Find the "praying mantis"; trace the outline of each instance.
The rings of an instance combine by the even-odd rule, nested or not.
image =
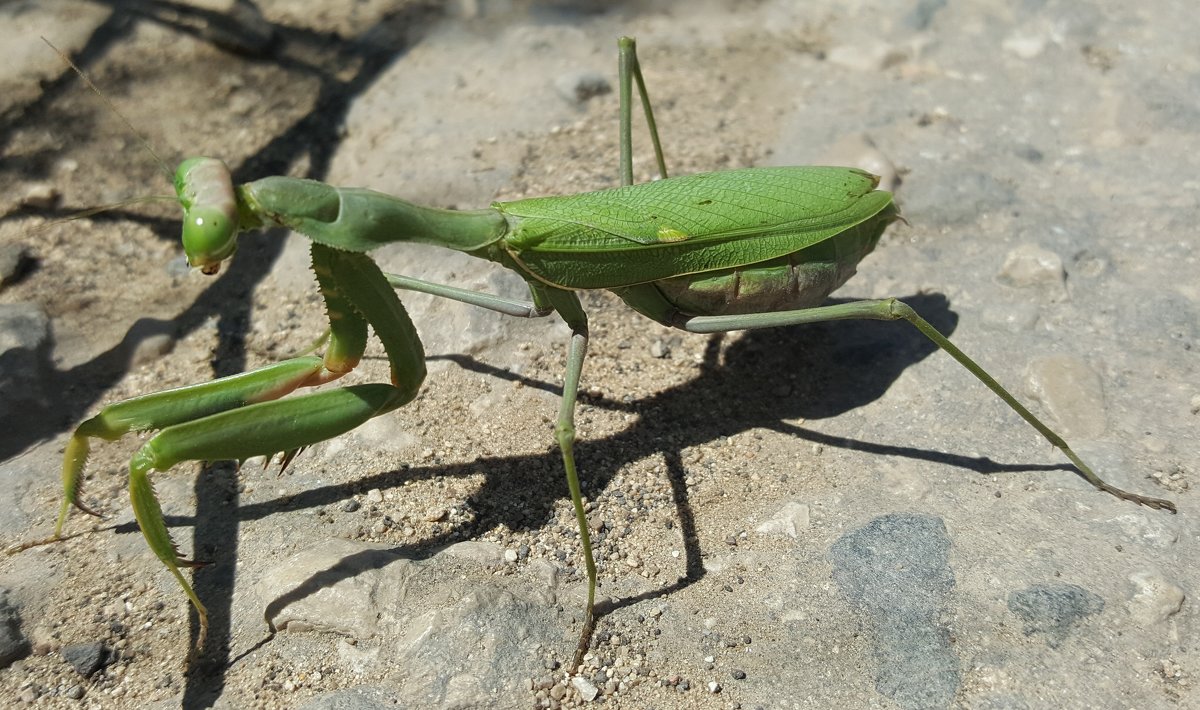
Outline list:
[[[499,202],[481,210],[453,211],[422,207],[382,193],[286,177],[270,177],[235,186],[224,162],[203,157],[184,160],[175,175],[175,189],[184,212],[182,242],[190,265],[212,275],[236,252],[238,234],[281,225],[312,240],[312,264],[330,322],[324,354],[296,357],[245,373],[110,404],[75,429],[66,447],[62,472],[64,495],[53,536],[60,539],[72,506],[97,516],[82,500],[82,477],[92,438],[114,440],[134,431],[158,431],[131,458],[129,479],[131,506],[148,545],[172,574],[198,612],[201,644],[207,628],[207,612],[180,568],[197,564],[181,556],[169,534],[149,476],[190,460],[238,460],[280,454],[283,467],[303,448],[339,435],[410,402],[420,390],[426,372],[422,344],[396,290],[427,293],[517,317],[561,316],[571,330],[562,395],[555,430],[578,527],[588,582],[586,609],[572,668],[580,666],[593,630],[597,575],[574,455],[576,398],[588,345],[588,319],[576,292],[591,289],[608,289],[637,312],[659,323],[694,333],[711,333],[849,319],[906,320],[970,372],[1067,457],[1093,486],[1124,500],[1175,513],[1174,503],[1126,491],[1106,483],[1055,433],[984,370],[906,304],[893,298],[820,305],[830,293],[847,281],[899,214],[890,193],[877,189],[878,178],[860,170],[838,167],[753,168],[669,178],[633,39],[619,39],[620,188],[580,194]],[[522,302],[383,272],[367,254],[377,246],[407,240],[464,252],[517,272],[529,286],[530,301]],[[354,370],[365,352],[369,327],[383,344],[392,382],[350,385],[287,398],[298,389],[325,385]],[[662,180],[634,185],[632,173],[632,90],[636,82]]]

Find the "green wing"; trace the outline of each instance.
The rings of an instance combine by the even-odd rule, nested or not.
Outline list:
[[[883,212],[892,203],[891,193],[875,190],[877,177],[856,169],[827,167],[783,167],[746,169],[693,175],[578,195],[529,199],[492,205],[509,219],[511,228],[503,243],[510,256],[536,277],[554,286],[576,289],[610,288],[756,263],[783,256],[832,237]]]

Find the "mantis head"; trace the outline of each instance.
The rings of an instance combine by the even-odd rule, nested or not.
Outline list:
[[[239,223],[237,202],[231,175],[227,166],[220,160],[200,157],[185,159],[176,172],[174,180],[177,196],[184,210],[182,241],[190,265],[209,275],[218,273],[221,262],[234,254]]]

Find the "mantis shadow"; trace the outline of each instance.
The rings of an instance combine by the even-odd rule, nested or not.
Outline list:
[[[882,445],[826,435],[787,422],[794,419],[817,420],[842,415],[881,397],[905,369],[937,351],[937,346],[904,322],[846,321],[712,336],[696,378],[630,404],[608,399],[584,398],[582,406],[635,412],[637,419],[624,430],[605,437],[580,440],[575,447],[585,494],[592,500],[603,500],[614,477],[625,467],[652,456],[662,456],[685,552],[683,575],[673,581],[640,594],[597,604],[597,615],[686,588],[705,577],[698,533],[686,483],[687,471],[679,451],[761,427],[824,444],[959,466],[981,473],[1061,469],[1066,465],[1003,465],[986,459],[899,446]],[[287,498],[239,507],[239,520],[261,519],[280,512],[327,506],[372,488],[399,488],[404,482],[485,473],[484,483],[465,504],[477,513],[472,523],[393,549],[383,557],[374,550],[356,554],[271,601],[266,610],[269,619],[286,606],[352,575],[344,571],[377,568],[396,556],[424,560],[453,543],[503,525],[513,530],[538,529],[553,521],[557,504],[567,498],[558,450],[553,447],[542,455],[483,457],[466,464],[402,467],[346,483],[311,489]],[[958,320],[942,295],[932,294],[904,299],[944,333],[952,332]],[[465,356],[447,355],[430,358],[454,361],[466,369],[561,393],[557,388],[490,367]],[[170,525],[186,524],[186,518],[170,518]],[[781,390],[780,382],[787,382],[790,391]]]

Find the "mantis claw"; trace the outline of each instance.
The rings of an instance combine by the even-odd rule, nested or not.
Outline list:
[[[89,420],[79,427],[66,446],[62,475],[64,494],[55,527],[53,539],[59,539],[72,505],[87,514],[103,519],[103,515],[82,502],[82,473],[89,455],[89,447],[86,433],[80,433],[93,420]]]
[[[1177,507],[1172,501],[1145,496],[1129,492],[1115,487],[1108,484],[1103,484],[1098,487],[1102,490],[1122,499],[1157,510],[1164,510],[1174,514],[1178,513]]]

